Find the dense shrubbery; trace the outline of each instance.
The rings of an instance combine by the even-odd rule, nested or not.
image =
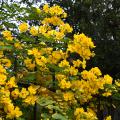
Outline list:
[[[98,67],[94,67],[89,70],[85,70],[86,66],[86,62],[92,57],[94,57],[95,54],[92,49],[95,48],[94,44],[91,38],[87,37],[84,33],[78,34],[74,34],[73,39],[66,37],[67,34],[73,31],[72,27],[67,23],[64,22],[64,20],[67,16],[63,9],[58,6],[54,6],[50,7],[47,4],[41,9],[33,7],[25,8],[20,8],[20,6],[16,4],[10,5],[3,5],[1,13],[1,27],[0,50],[0,110],[1,119],[15,119],[19,120],[30,119],[48,119],[52,120],[56,119],[65,120],[97,120],[99,112],[98,107],[100,97],[104,101],[107,97],[111,98],[112,95],[116,95],[119,89],[120,83],[116,81],[115,84],[112,84],[112,78],[108,75],[102,75],[102,73]],[[33,113],[34,106],[39,105],[39,110],[37,110],[38,118],[36,118],[29,116],[29,112]],[[109,120],[112,118],[106,114],[104,119]],[[14,19],[15,23],[10,22]],[[14,14],[10,12],[14,10]],[[5,18],[8,17],[9,21]]]

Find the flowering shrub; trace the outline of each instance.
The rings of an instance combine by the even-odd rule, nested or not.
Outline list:
[[[34,108],[35,103],[39,105],[41,109],[36,113],[39,114],[41,119],[49,119],[74,120],[72,119],[81,120],[97,120],[97,107],[96,100],[98,96],[108,97],[112,95],[112,93],[118,91],[115,85],[112,85],[112,78],[108,75],[102,75],[102,74],[98,67],[91,68],[90,70],[86,70],[86,61],[95,55],[92,49],[95,48],[94,44],[91,39],[83,33],[79,34],[75,34],[72,39],[66,37],[66,34],[70,34],[73,30],[71,26],[67,23],[64,23],[64,20],[67,16],[63,9],[58,6],[54,6],[50,7],[46,4],[42,9],[35,8],[37,15],[41,18],[38,26],[31,25],[27,22],[22,22],[18,27],[19,32],[16,37],[13,32],[12,32],[6,28],[1,32],[2,36],[0,43],[0,100],[1,118],[10,119],[21,119],[19,118],[26,119],[27,113],[26,115],[25,109],[33,106]],[[119,82],[116,81],[116,85],[120,87]],[[110,116],[105,119],[111,119]]]

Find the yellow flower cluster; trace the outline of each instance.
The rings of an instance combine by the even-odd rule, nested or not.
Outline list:
[[[21,91],[20,91],[14,76],[8,78],[8,74],[6,70],[3,66],[3,65],[0,64],[0,104],[1,104],[3,108],[5,113],[6,113],[6,118],[8,119],[12,119],[17,118],[21,116],[22,116],[23,113],[22,112],[18,106],[14,105],[14,101],[12,101],[12,99],[15,100],[22,98],[23,103],[27,104],[28,105],[34,105],[36,100],[37,100],[36,91],[38,88],[38,86],[34,86],[32,85],[28,87],[28,91],[26,88],[22,88]],[[4,60],[2,59],[0,59],[1,62],[2,60],[2,64]],[[7,66],[9,66],[8,64]]]
[[[62,38],[66,35],[64,34],[69,33],[73,31],[72,27],[70,27],[70,25],[66,23],[66,25],[61,18],[63,18],[67,17],[67,15],[62,8],[59,7],[61,6],[54,5],[56,6],[49,7],[48,5],[44,5],[43,7],[43,11],[46,13],[51,15],[51,17],[43,19],[42,23],[41,21],[42,25],[43,26],[40,26],[39,30],[41,34],[45,35],[47,37],[53,37],[57,40],[63,39]],[[51,25],[55,26],[56,28],[55,30],[53,27],[53,30]]]
[[[48,58],[48,60],[50,63],[57,64],[60,60],[64,58],[65,53],[61,50],[55,50],[57,51],[52,51]]]
[[[91,39],[92,38],[90,38],[86,36],[82,33],[83,34],[80,34],[74,35],[74,39],[73,43],[68,45],[68,49],[66,49],[72,53],[76,52],[77,53],[84,59],[85,59],[89,60],[90,58],[90,57],[94,56],[94,53],[89,50],[95,47]]]
[[[6,118],[11,119],[17,118],[21,116],[22,114],[22,110],[21,112],[19,107],[15,107],[13,104],[9,104],[5,106],[4,109],[7,114]]]
[[[29,85],[28,90],[26,88],[22,88],[21,91],[19,89],[15,81],[15,77],[11,77],[8,81],[4,82],[4,86],[2,83],[1,85],[0,92],[1,96],[0,97],[1,101],[0,99],[0,104],[2,104],[4,109],[4,113],[5,111],[7,115],[6,114],[6,118],[7,118],[11,119],[20,117],[22,115],[22,111],[19,110],[21,109],[17,106],[14,106],[13,102],[12,101],[11,97],[16,100],[17,99],[21,98],[23,99],[22,101],[28,105],[34,105],[36,100],[37,100],[36,91],[38,88],[38,86],[30,86]]]
[[[24,98],[23,102],[24,102],[28,105],[34,105],[36,101],[38,98],[35,94],[36,94],[36,90],[40,87],[38,86],[30,86],[29,88],[28,86],[28,91],[24,88],[23,87],[20,94],[21,98]]]
[[[102,74],[98,67],[95,67],[88,71],[87,70],[83,70],[83,72],[81,72],[81,78],[83,79],[77,80],[79,79],[70,81],[69,80],[68,78],[71,76],[66,76],[68,75],[58,73],[56,74],[56,78],[58,81],[60,88],[65,90],[69,89],[70,91],[70,89],[74,92],[75,98],[79,100],[82,105],[84,102],[88,102],[92,97],[92,95],[98,94],[99,89],[105,89],[104,86],[104,85],[109,84],[107,85],[112,85],[112,79],[109,75],[105,75],[104,77],[101,76]],[[63,66],[67,65],[67,66],[69,71],[69,69],[70,68],[70,72],[71,70],[72,72],[73,73],[69,75],[77,75],[78,70],[77,72],[71,69],[72,67],[69,67],[68,67],[69,66],[68,62],[67,64],[61,66]],[[108,91],[110,96],[112,91],[113,90],[106,89],[105,91],[107,92],[103,93],[103,96],[108,96]],[[68,96],[68,98],[70,101],[71,100],[73,99],[69,99],[69,96],[72,94],[66,94],[65,92],[65,95],[67,97],[64,97],[66,101]],[[62,95],[64,96],[64,94]]]
[[[83,108],[76,108],[75,112],[74,113],[76,120],[98,120],[96,115],[93,111],[88,109],[88,111],[86,113]]]
[[[7,82],[7,75],[5,79],[4,78],[4,83],[0,84],[1,85],[0,92],[1,96],[0,97],[0,104],[3,105],[4,112],[7,114],[6,117],[7,118],[11,119],[19,117],[22,115],[22,112],[21,112],[19,107],[17,105],[16,107],[14,106],[10,97],[11,92],[10,91],[11,87],[12,89],[18,87],[16,84],[15,79],[15,77],[11,77]],[[0,75],[2,75],[7,74],[5,69],[1,66],[1,70]],[[1,79],[3,83],[3,78],[0,78],[0,81]]]
[[[36,48],[32,48],[32,50],[28,50],[28,55],[34,55],[35,58],[37,58],[41,56],[41,52]]]
[[[53,16],[57,16],[64,15],[62,16],[67,17],[66,13],[64,11],[61,7],[57,5],[51,7],[50,8],[48,4],[47,4],[43,6],[43,11],[46,13],[48,13]]]
[[[24,77],[29,80],[29,76],[26,74],[22,74],[22,77],[17,77],[18,74],[25,69],[31,75],[33,72],[35,76],[34,81],[36,84],[40,84],[43,88],[41,96],[46,96],[46,94],[51,98],[55,99],[59,97],[58,101],[55,102],[62,108],[64,112],[71,107],[75,109],[74,116],[75,120],[97,120],[96,114],[92,110],[88,109],[86,112],[83,108],[75,108],[82,105],[85,103],[91,102],[94,95],[98,95],[100,90],[102,96],[106,97],[112,95],[113,89],[116,90],[116,88],[112,87],[112,78],[108,75],[101,76],[102,74],[98,67],[91,68],[90,70],[84,70],[86,67],[86,63],[90,58],[94,56],[94,52],[92,52],[92,49],[95,48],[94,44],[91,39],[84,34],[75,34],[73,41],[69,39],[69,42],[65,41],[64,43],[65,34],[73,32],[73,28],[67,23],[66,23],[61,19],[67,16],[63,9],[58,6],[49,7],[48,5],[44,5],[42,10],[36,8],[37,16],[42,14],[48,17],[40,19],[40,26],[33,26],[29,28],[28,24],[24,22],[19,25],[19,29],[20,33],[27,32],[27,35],[30,35],[31,39],[34,38],[38,38],[37,41],[25,42],[24,43],[20,37],[20,40],[14,39],[14,43],[8,42],[9,43],[1,42],[0,43],[1,46],[9,45],[13,46],[14,50],[8,50],[8,52],[0,50],[0,104],[5,114],[7,119],[15,119],[25,114],[21,109],[22,105],[26,106],[30,105],[34,105],[38,98],[37,91],[39,87],[30,83],[30,87],[20,87],[17,81],[22,80],[24,82]],[[12,35],[10,31],[2,32],[4,38],[8,40],[13,39]],[[115,83],[117,87],[120,87],[120,84],[117,80]],[[50,91],[53,89],[53,77],[55,82],[54,91]],[[20,101],[21,106],[17,105],[17,101]],[[80,59],[72,56],[77,55]],[[14,68],[14,63],[15,61],[17,64]],[[45,38],[42,42],[40,38]],[[15,68],[16,66],[20,69]],[[16,77],[13,76],[15,73]],[[59,104],[60,100],[62,102]],[[9,56],[7,56],[9,52]],[[7,59],[10,58],[11,60]]]
[[[91,56],[92,58],[95,54],[90,50],[94,48],[95,48],[91,38],[87,37],[86,35],[82,33],[83,34],[78,34],[74,35],[74,39],[73,41],[68,43],[68,46],[66,51],[61,50],[57,49],[53,50],[54,49],[50,47],[46,48],[47,44],[43,42],[43,48],[33,48],[28,50],[28,55],[30,56],[34,56],[35,63],[34,65],[41,68],[42,71],[46,72],[48,72],[43,70],[49,70],[49,66],[47,69],[47,64],[52,64],[62,68],[62,71],[55,74],[56,80],[58,80],[58,86],[62,94],[63,101],[67,103],[69,107],[69,104],[75,104],[77,100],[81,104],[83,104],[90,101],[94,95],[98,94],[100,89],[104,91],[102,95],[107,97],[108,96],[112,95],[112,90],[105,88],[105,85],[112,85],[112,78],[108,75],[104,75],[102,78],[102,74],[98,67],[95,67],[89,70],[90,71],[84,70],[79,73],[79,69],[80,67],[84,69],[85,69],[86,65],[86,60],[89,60]],[[52,37],[61,38],[57,36],[56,36],[59,32],[63,33],[63,37],[66,33],[72,32],[72,29],[69,24],[65,24],[58,16],[53,16],[56,14],[52,14],[52,17],[48,18],[46,18],[42,21],[42,25],[39,27],[38,32],[37,34],[41,34],[47,37],[51,36]],[[97,120],[97,118],[95,114],[89,111],[86,112],[80,108],[76,109],[75,116],[76,120],[79,120],[84,118],[84,117],[88,120]],[[82,58],[82,60],[78,59],[74,60],[70,60],[68,59],[70,54],[73,54],[76,53]],[[32,60],[28,58],[28,60],[25,60],[26,67],[28,66],[29,70],[32,66],[31,62]],[[60,29],[57,31],[52,29],[52,26],[49,25],[51,24],[54,26],[56,26]],[[47,13],[49,13],[49,7],[45,5],[44,10]],[[27,102],[31,103],[29,97],[23,102]],[[30,31],[31,35],[36,36],[34,35]],[[36,98],[31,98],[34,99]]]
[[[70,25],[66,23],[66,25],[62,20],[62,19],[56,16],[52,16],[54,17],[46,18],[42,21],[43,26],[47,26],[49,27],[44,27],[40,26],[39,32],[40,30],[42,34],[47,37],[55,37],[55,39],[59,40],[63,38],[64,37],[66,33],[71,33],[73,30],[71,26],[70,28]],[[50,28],[50,25],[56,26],[57,27],[56,30],[55,30],[51,28],[52,26]]]
[[[2,32],[3,37],[7,40],[10,41],[14,40],[13,39],[11,32],[11,31],[6,30]]]
[[[65,60],[63,60],[59,63],[59,67],[70,67],[70,66],[68,61],[64,59]]]
[[[85,71],[81,72],[81,75],[82,79],[80,80],[76,80],[72,82],[72,89],[76,91],[77,93],[76,92],[76,97],[79,98],[81,103],[83,102],[83,103],[88,101],[88,100],[92,98],[92,95],[97,94],[98,94],[98,90],[100,89],[104,89],[104,85],[106,84],[110,84],[111,86],[112,82],[112,78],[108,75],[103,76],[105,77],[101,77],[101,70],[100,72],[99,68],[95,67],[96,68],[92,68],[90,71],[84,70]]]
[[[0,85],[4,85],[7,78],[6,76],[7,72],[6,71],[2,65],[0,65]]]
[[[48,25],[46,24],[51,24],[55,26],[60,26],[60,25],[65,23],[61,20],[63,19],[58,18],[60,17],[54,16],[50,18],[45,18],[42,22],[42,24]],[[55,31],[55,30],[54,29],[54,31]]]
[[[29,33],[33,36],[38,36],[40,34],[44,35],[44,36],[49,38],[50,37],[55,38],[55,40],[59,40],[63,39],[66,33],[69,33],[73,31],[72,27],[67,23],[64,23],[62,19],[60,18],[65,18],[67,15],[61,7],[56,5],[51,7],[50,8],[47,4],[43,6],[43,10],[41,10],[37,8],[36,10],[38,13],[49,14],[50,14],[50,17],[47,17],[42,20],[40,24],[42,25],[38,26],[37,27],[37,28],[34,26],[31,27],[29,31]],[[26,23],[24,22],[20,24],[19,27],[19,31],[22,33],[27,31],[29,27],[30,26]],[[56,27],[56,29],[53,28]]]

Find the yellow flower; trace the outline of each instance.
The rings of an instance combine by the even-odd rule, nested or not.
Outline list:
[[[14,111],[15,113],[15,117],[17,118],[21,116],[22,114],[22,110],[21,112],[19,107],[16,107]]]
[[[64,78],[63,80],[61,80],[59,84],[60,88],[64,89],[67,88],[67,89],[71,87],[71,85],[70,81],[66,81]]]
[[[5,30],[7,31],[3,31],[2,33],[6,40],[12,41],[13,39],[11,32],[12,31]]]
[[[11,97],[2,97],[0,101],[0,103],[1,103],[6,106],[7,105],[8,105],[13,101],[9,98]]]
[[[15,77],[11,77],[10,79],[6,84],[6,88],[9,88],[18,87],[15,81]]]
[[[112,93],[110,92],[106,92],[102,94],[103,96],[107,97],[112,95]]]
[[[15,98],[14,99],[18,98],[19,94],[19,89],[16,89],[11,92],[11,96]]]
[[[63,60],[59,63],[59,67],[70,67],[69,62],[67,60]]]
[[[102,74],[99,68],[97,67],[95,67],[90,70],[90,71],[94,73],[94,74],[98,76],[102,75]]]
[[[68,77],[63,74],[56,74],[55,76],[58,81],[60,81],[67,78]]]
[[[83,119],[86,120],[98,120],[95,113],[93,111],[89,110],[85,112],[83,108],[76,108],[76,109],[74,113],[74,114],[76,118],[76,120],[83,120]],[[84,119],[84,118],[85,118],[86,119]]]
[[[120,82],[119,81],[115,81],[115,83],[119,88],[120,86]]]
[[[7,114],[6,118],[13,119],[13,118],[17,118],[21,116],[22,116],[22,110],[21,112],[19,107],[15,107],[15,109],[11,109],[11,111],[7,113]]]
[[[18,43],[14,43],[15,48],[20,49],[22,49],[22,46],[20,42],[16,42]]]
[[[6,73],[6,69],[4,69],[4,68],[1,64],[0,67],[0,73]]]
[[[29,92],[25,89],[27,88],[22,88],[21,92],[19,93],[19,97],[22,98],[26,98],[29,94]]]
[[[14,40],[13,39],[12,35],[11,37],[6,37],[6,40],[10,41]]]
[[[6,82],[7,76],[3,74],[0,73],[0,85],[4,85]]]
[[[6,67],[10,67],[11,65],[11,61],[10,60],[5,58],[6,59],[0,59],[0,63],[5,65]]]
[[[63,94],[63,97],[65,101],[70,101],[74,99],[74,94],[71,92],[67,92]]]
[[[4,100],[3,98],[6,98],[10,96],[10,91],[7,89],[3,87],[0,89],[0,93],[2,94],[2,98]]]
[[[34,60],[32,64],[32,59],[26,58],[24,61],[24,62],[26,66],[29,70],[34,70],[35,66],[35,62]]]
[[[46,62],[47,64],[47,59],[43,56],[42,56],[38,59],[36,58],[35,60],[37,65],[44,67],[45,67]]]
[[[11,103],[8,104],[4,106],[4,110],[6,113],[10,113],[10,112],[14,111],[14,105]]]
[[[67,17],[67,13],[64,12],[62,15],[63,18],[66,18]]]
[[[32,95],[36,94],[37,90],[39,87],[39,86],[32,85],[28,87],[28,90],[31,95]]]
[[[27,23],[24,22],[20,24],[19,26],[19,30],[22,34],[22,32],[26,32],[27,31],[29,27]]]
[[[73,66],[75,67],[79,67],[82,63],[78,58],[76,61],[73,61]]]
[[[50,12],[49,11],[49,5],[47,4],[46,3],[43,7],[43,11],[46,13]]]
[[[81,75],[83,79],[89,80],[93,80],[97,78],[94,73],[93,73],[90,71],[85,70],[81,72]]]
[[[47,27],[45,26],[40,26],[38,30],[39,32],[40,33],[44,35],[47,31]]]
[[[41,56],[41,52],[38,52],[40,51],[36,48],[31,49],[33,50],[28,50],[28,55],[33,55],[37,58],[39,58]]]
[[[56,5],[51,7],[50,6],[49,13],[52,15],[59,15],[63,14],[64,11],[63,10],[60,6]]]
[[[38,31],[33,25],[30,29],[30,34],[34,35],[32,36],[37,36],[38,35]]]
[[[63,39],[64,35],[65,36],[63,32],[56,32],[55,34],[55,38],[58,40]]]
[[[31,95],[32,96],[29,96],[25,99],[24,100],[25,103],[29,105],[34,105],[36,101],[38,98],[39,97],[35,96]]]
[[[75,112],[74,113],[75,117],[76,116],[84,112],[84,109],[82,108],[76,108]]]
[[[66,24],[62,24],[60,27],[60,31],[64,33],[70,33],[74,30],[73,29],[67,22]]]
[[[40,59],[43,63],[47,63],[47,59],[43,56],[41,56]]]
[[[11,37],[12,35],[11,36],[11,31],[5,30],[7,31],[3,31],[2,33],[5,38]]]
[[[73,75],[77,75],[78,71],[78,69],[75,69],[75,68],[71,66],[69,69],[70,74]]]
[[[111,116],[109,116],[104,120],[112,120]]]
[[[107,75],[104,75],[104,78],[105,84],[112,84],[112,80],[113,80],[111,76]]]
[[[42,67],[46,66],[44,65],[46,64],[42,61],[40,60],[42,59],[38,59],[36,58],[35,60],[37,65],[41,66]]]
[[[82,68],[85,69],[86,67],[86,61],[84,59],[82,63]]]

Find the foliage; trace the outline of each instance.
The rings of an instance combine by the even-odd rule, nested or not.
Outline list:
[[[45,120],[47,119],[56,120],[54,119],[65,120],[74,120],[72,119],[81,120],[97,120],[98,106],[98,100],[99,98],[103,99],[115,97],[119,88],[119,82],[117,81],[112,85],[113,78],[108,75],[102,75],[102,74],[98,67],[94,67],[86,71],[86,62],[96,54],[92,51],[95,46],[91,38],[87,37],[84,33],[80,34],[75,34],[71,39],[66,36],[71,33],[74,29],[67,23],[63,21],[67,16],[64,10],[59,6],[54,6],[50,7],[46,4],[41,9],[30,6],[29,8],[23,7],[21,9],[20,5],[14,4],[8,5],[4,4],[0,12],[1,16],[1,23],[0,54],[0,111],[1,119],[30,119],[29,111],[33,114],[37,104],[39,107],[39,111],[37,111],[40,118]],[[17,22],[13,23],[11,19],[13,19]],[[36,119],[35,113],[34,116],[32,119]],[[11,14],[12,9],[15,11]],[[74,57],[70,56],[78,56],[78,58]],[[111,119],[110,115],[107,119]],[[11,21],[6,20],[7,16],[9,20]],[[6,10],[8,14],[6,15]],[[17,13],[15,12],[20,11]]]

